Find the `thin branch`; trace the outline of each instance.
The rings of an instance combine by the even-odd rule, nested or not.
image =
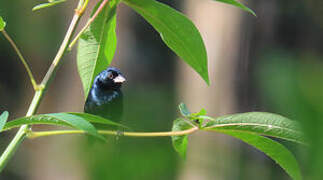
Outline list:
[[[193,127],[193,128],[181,131],[158,132],[123,132],[115,131],[103,130],[99,130],[98,133],[104,135],[122,136],[137,137],[158,137],[175,136],[186,135],[191,134],[195,132],[200,129],[197,127]],[[76,134],[83,134],[87,133],[81,130],[54,130],[52,131],[35,131],[29,132],[27,136],[29,138],[35,138],[47,136],[57,135]]]
[[[77,24],[79,20],[80,16],[80,14],[76,12],[72,20],[70,27],[67,32],[65,37],[50,67],[42,81],[41,85],[45,86],[47,89],[47,85],[52,78],[55,77],[52,75],[56,73],[56,72],[61,59],[64,54],[70,40]]]
[[[81,3],[83,4],[81,8],[79,8],[76,10],[80,15],[83,14],[88,4],[89,0],[84,0],[86,1]]]
[[[108,2],[110,0],[104,0],[100,5],[99,7],[94,14],[88,21],[86,24],[76,36],[70,44],[68,48],[68,50],[71,50],[72,48],[80,37],[84,32],[91,24],[96,18],[101,11],[102,11],[104,7]]]
[[[11,45],[17,54],[19,58],[23,64],[28,74],[34,89],[34,90],[38,90],[39,88],[39,86],[37,84],[35,79],[29,66],[27,62],[23,56],[21,52],[15,43],[5,30],[2,30],[1,32]]]
[[[37,90],[31,103],[27,112],[26,116],[30,116],[34,114],[37,110],[44,93],[48,87],[48,85],[50,81],[55,75],[55,73],[58,67],[58,65],[67,47],[69,42],[82,14],[80,14],[76,11],[71,22],[63,41],[58,51],[56,56],[53,61],[53,62],[45,76],[40,86],[41,88]],[[13,155],[30,130],[29,131],[30,126],[28,125],[25,125],[21,126],[13,139],[9,144],[3,153],[0,158],[0,172],[2,171],[7,163]],[[82,7],[83,3],[83,0],[80,0],[77,7],[78,9]]]

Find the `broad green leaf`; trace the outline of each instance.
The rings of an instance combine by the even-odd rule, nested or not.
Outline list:
[[[85,99],[88,94],[94,79],[99,73],[108,67],[112,60],[116,49],[116,45],[117,41],[116,36],[116,7],[119,1],[117,0],[111,0],[100,13],[93,22],[90,26],[81,36],[79,40],[78,50],[77,55],[77,61],[78,71],[80,75],[82,82],[84,91]],[[96,11],[101,2],[101,0],[94,9],[93,13]]]
[[[252,15],[256,16],[255,12],[238,1],[236,0],[213,0],[216,1],[232,5],[237,7],[252,14]]]
[[[242,132],[247,132],[262,135],[275,137],[295,142],[299,143],[306,144],[304,138],[303,134],[297,122],[288,119],[282,116],[275,114],[263,112],[251,112],[247,113],[243,113],[223,116],[222,116],[208,122],[202,129],[205,130],[217,131],[220,130],[232,130]]]
[[[177,152],[181,155],[181,157],[185,159],[186,155],[186,151],[188,142],[188,135],[184,135],[180,136],[172,136],[172,142],[173,146]],[[177,118],[173,123],[172,131],[181,131],[189,129],[193,127],[191,124],[189,124],[187,120],[181,118]]]
[[[53,114],[38,114],[40,115],[36,115],[28,117],[24,117],[20,118],[7,122],[5,126],[4,127],[3,131],[10,130],[10,129],[20,127],[21,125],[28,124],[32,125],[35,124],[42,124],[53,125],[62,126],[73,127],[72,125],[58,118],[53,117]],[[94,124],[96,123],[98,124],[102,124],[114,126],[125,127],[122,125],[114,122],[107,119],[102,118],[102,117],[90,114],[84,113],[77,113],[73,112],[71,113],[59,113],[62,114],[68,114],[73,115],[77,118],[80,118]],[[54,115],[56,114],[58,113],[54,113]]]
[[[36,115],[27,117],[23,117],[7,122],[4,127],[3,130],[4,131],[10,130],[10,129],[19,127],[22,125],[27,124],[31,125],[38,124],[43,124],[60,126],[64,126],[71,127],[71,125],[59,119],[54,118],[49,115],[45,114],[39,114],[41,115]]]
[[[93,115],[94,114],[82,113],[71,112],[67,114],[69,114],[76,115],[74,116],[79,116],[84,119],[92,123],[93,124],[100,124],[112,126],[118,127],[129,128],[121,124],[115,122],[111,120],[106,119],[99,116]]]
[[[5,125],[9,115],[10,114],[6,111],[4,111],[0,116],[0,132],[1,132]]]
[[[186,17],[181,13],[170,7],[157,1],[153,0],[123,0],[124,3],[133,9],[143,17],[147,21],[159,32],[162,39],[169,48],[171,49],[188,64],[209,84],[208,70],[207,59],[207,55],[203,40],[198,30],[192,22]]]
[[[252,146],[263,152],[272,159],[283,168],[292,179],[297,180],[301,180],[302,178],[300,169],[297,161],[292,153],[286,148],[281,144],[268,138],[261,136],[244,132],[230,131],[223,131],[224,134],[227,134],[239,139]]]
[[[56,0],[54,1],[45,3],[39,4],[33,7],[32,10],[32,11],[36,11],[41,9],[51,7],[64,2],[67,0]]]
[[[5,130],[25,124],[48,124],[62,126],[67,126],[82,130],[93,136],[103,139],[103,137],[97,133],[97,132],[93,125],[83,118],[82,117],[67,113],[54,113],[52,114],[46,114],[38,115],[27,117],[20,118],[9,122],[5,125],[4,130]]]
[[[6,23],[0,15],[0,31],[3,31],[6,25]]]
[[[102,139],[102,136],[98,134],[97,133],[96,129],[94,127],[91,123],[103,124],[108,125],[115,126],[119,126],[123,127],[123,126],[119,124],[103,118],[94,115],[83,113],[54,113],[50,114],[43,114],[26,117],[19,118],[12,121],[7,122],[3,130],[4,131],[14,128],[19,127],[22,125],[27,124],[31,125],[34,124],[43,124],[61,126],[65,126],[74,128],[85,131],[91,135],[93,135]]]
[[[73,115],[74,114],[62,113],[52,113],[54,114],[50,114],[49,116],[54,118],[58,120],[60,120],[68,124],[77,129],[82,130],[93,136],[98,137],[102,139],[105,139],[102,137],[103,136],[98,134],[94,126],[86,120],[79,116]]]

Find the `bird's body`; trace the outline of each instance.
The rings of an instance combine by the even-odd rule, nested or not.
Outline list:
[[[96,77],[90,90],[84,107],[84,112],[100,116],[107,119],[117,122],[121,120],[123,109],[123,95],[121,91],[121,85],[125,80],[121,73],[118,69],[110,67],[103,71]]]

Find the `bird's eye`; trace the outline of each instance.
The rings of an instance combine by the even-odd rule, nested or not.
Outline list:
[[[113,79],[113,74],[112,73],[108,75],[109,80],[110,79]]]

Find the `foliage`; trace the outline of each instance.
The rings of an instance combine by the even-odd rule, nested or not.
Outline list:
[[[275,114],[263,112],[251,112],[247,113],[243,113],[224,116],[219,117],[214,120],[208,122],[203,128],[204,130],[211,131],[228,131],[233,130],[242,132],[253,133],[260,135],[275,137],[295,142],[305,144],[305,142],[302,131],[300,129],[299,125],[294,121],[292,121],[282,116]]]
[[[172,142],[175,149],[182,157],[183,158],[185,159],[186,155],[186,151],[188,142],[188,135],[183,135],[181,136],[172,136]],[[177,118],[173,123],[172,131],[180,131],[189,129],[193,127],[191,123],[190,123],[186,120],[182,118]]]
[[[42,114],[26,117],[19,118],[11,121],[5,124],[2,131],[10,130],[10,129],[18,127],[25,124],[31,125],[38,124],[43,124],[69,127],[81,130],[89,134],[102,139],[104,138],[102,136],[98,134],[96,128],[90,123],[97,124],[102,124],[117,127],[122,127],[122,125],[95,115],[83,113],[53,113],[51,114]]]
[[[32,11],[36,11],[41,9],[51,7],[64,2],[67,0],[52,0],[46,3],[39,4],[34,7],[33,7]]]
[[[89,21],[89,26],[85,26],[79,37],[79,42],[77,56],[77,64],[86,97],[96,75],[110,64],[115,54],[117,41],[116,30],[117,21],[116,16],[119,3],[123,3],[131,8],[143,17],[160,35],[164,43],[199,74],[205,82],[209,85],[208,67],[206,49],[202,37],[192,21],[188,19],[185,15],[169,6],[154,0],[105,0],[101,0],[94,9]],[[185,105],[180,103],[179,107],[183,117],[175,119],[171,132],[153,132],[149,133],[129,132],[122,132],[124,136],[152,137],[165,136],[171,136],[175,150],[184,158],[189,140],[188,135],[196,131],[218,132],[232,136],[247,143],[263,152],[278,164],[294,179],[301,179],[301,172],[294,156],[289,150],[279,143],[264,136],[274,137],[298,143],[305,144],[303,135],[297,123],[279,115],[262,112],[253,112],[228,115],[214,118],[207,116],[207,112],[203,109],[196,113],[191,113]],[[66,49],[79,19],[87,5],[88,0],[81,0],[76,11],[69,30],[53,63],[42,83],[35,86],[35,97],[26,116],[7,122],[8,112],[3,112],[0,118],[0,133],[17,127],[21,128],[7,150],[0,159],[0,171],[24,137],[38,137],[48,135],[75,133],[85,133],[104,140],[102,134],[119,135],[118,131],[103,129],[97,130],[97,125],[107,125],[111,128],[125,127],[112,121],[94,115],[83,113],[63,113],[41,114],[35,115],[38,105],[50,79],[54,76],[58,63]],[[29,127],[35,124],[43,124],[67,127],[78,131],[71,130],[40,132],[31,131]],[[252,10],[235,0],[215,0],[217,1],[235,6],[255,15]],[[35,6],[32,11],[50,7],[65,1],[57,0]],[[16,47],[7,34],[5,35],[16,50],[21,59],[23,59]],[[6,24],[0,16],[0,31],[2,31]],[[27,70],[29,65],[25,64]],[[107,3],[103,8],[103,3]]]
[[[169,48],[171,49],[188,64],[197,72],[198,72],[208,85],[209,83],[209,79],[208,75],[206,50],[201,36],[199,32],[192,22],[181,13],[170,7],[164,4],[158,2],[154,0],[123,0],[126,4],[137,12],[159,32],[162,39]]]
[[[194,123],[198,123],[200,130],[211,132],[209,131],[217,132],[229,135],[241,140],[263,152],[278,164],[294,179],[301,179],[301,172],[297,161],[291,152],[281,144],[263,136],[267,136],[279,138],[299,143],[305,143],[303,135],[297,123],[279,115],[263,112],[253,112],[221,116],[215,119],[207,116],[205,110],[202,110],[198,113],[188,113],[190,112],[184,104],[180,104],[179,108],[186,120],[175,120],[174,126],[176,126],[176,130],[180,130],[187,129],[193,126],[188,126],[187,121]],[[187,139],[187,135],[183,136],[177,136],[173,137],[173,144],[175,149],[181,156],[185,156],[188,141]],[[202,120],[204,121],[195,121],[198,119]]]
[[[4,30],[4,29],[6,25],[6,23],[0,15],[0,31]]]
[[[9,115],[10,114],[6,111],[4,111],[0,116],[0,132],[1,132],[5,125]]]
[[[256,16],[256,13],[251,9],[247,7],[238,1],[236,0],[214,0],[216,1],[232,5],[237,7],[250,13],[255,16]]]
[[[93,81],[96,75],[107,67],[111,62],[115,53],[117,40],[116,35],[116,8],[118,1],[116,0],[111,0],[110,2],[97,17],[87,30],[83,33],[79,41],[78,51],[77,56],[77,61],[78,69],[83,85],[85,97],[87,97],[89,91]],[[94,10],[92,14],[95,12],[100,4],[98,4]]]
[[[285,147],[281,144],[268,138],[261,136],[255,135],[251,133],[248,133],[236,131],[225,131],[222,133],[230,135],[236,138],[241,140],[250,145],[265,153],[265,154],[271,158],[285,170],[293,179],[298,180],[302,179],[300,168],[297,161],[292,153]]]

